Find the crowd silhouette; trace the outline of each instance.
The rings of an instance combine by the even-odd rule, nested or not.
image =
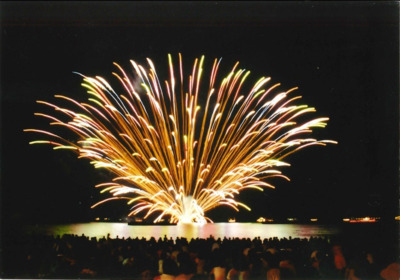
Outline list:
[[[399,279],[399,267],[398,256],[389,253],[389,247],[376,244],[374,241],[348,240],[336,237],[292,238],[276,238],[260,239],[230,238],[216,239],[211,236],[205,239],[163,238],[147,240],[143,238],[113,238],[109,235],[99,239],[67,234],[61,236],[33,235],[24,235],[13,239],[15,244],[10,244],[12,249],[3,260],[6,269],[1,276],[8,278],[102,278],[157,280],[171,280],[208,279],[225,280],[268,279],[345,279],[353,280],[362,279]]]

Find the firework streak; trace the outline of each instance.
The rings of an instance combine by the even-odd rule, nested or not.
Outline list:
[[[204,215],[208,210],[221,205],[227,205],[238,211],[240,206],[249,210],[248,206],[234,199],[243,189],[257,189],[262,191],[264,187],[275,188],[265,180],[271,177],[282,177],[288,180],[277,168],[290,165],[282,160],[302,148],[336,142],[329,140],[318,140],[307,137],[313,128],[326,127],[327,117],[304,121],[305,115],[316,110],[305,105],[294,105],[301,97],[292,95],[295,88],[282,92],[277,91],[279,84],[266,87],[271,78],[261,77],[253,87],[246,90],[244,83],[250,72],[238,68],[238,62],[221,82],[216,82],[220,60],[215,59],[209,77],[202,81],[204,55],[200,60],[196,59],[188,80],[184,79],[182,59],[180,54],[178,69],[174,65],[169,54],[169,78],[163,86],[158,78],[154,64],[147,58],[148,68],[131,61],[134,71],[134,78],[117,64],[118,73],[113,73],[123,88],[123,94],[117,94],[103,77],[83,77],[82,86],[88,90],[88,102],[79,102],[66,96],[56,95],[57,99],[63,99],[69,109],[42,101],[37,102],[51,107],[59,116],[38,113],[34,115],[50,119],[50,124],[67,128],[77,136],[77,141],[71,141],[47,131],[35,129],[24,130],[42,134],[47,140],[33,141],[29,144],[51,144],[55,150],[64,149],[76,151],[79,158],[89,158],[95,168],[105,168],[115,175],[112,181],[96,185],[103,192],[109,192],[111,197],[96,203],[93,207],[110,200],[126,199],[132,207],[129,215],[145,212],[145,218],[157,212],[154,222],[158,222],[167,215],[172,223],[204,223],[212,221]]]

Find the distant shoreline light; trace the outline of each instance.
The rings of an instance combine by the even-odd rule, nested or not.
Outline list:
[[[349,218],[345,218],[344,217],[343,222],[350,223],[373,223],[378,221],[379,219],[380,221],[380,217],[368,217],[369,216],[365,217]]]

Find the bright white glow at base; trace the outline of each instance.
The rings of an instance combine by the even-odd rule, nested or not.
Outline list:
[[[187,224],[191,223],[206,224],[207,222],[206,218],[204,217],[204,213],[201,207],[198,205],[196,200],[191,197],[193,196],[185,196],[184,198],[183,196],[183,201],[182,214],[178,217],[180,217],[178,224]]]

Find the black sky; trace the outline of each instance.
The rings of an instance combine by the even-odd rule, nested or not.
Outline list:
[[[85,92],[80,86],[80,77],[71,73],[75,71],[88,75],[100,75],[115,83],[111,75],[114,60],[127,68],[130,58],[143,63],[146,57],[151,57],[159,69],[167,69],[167,55],[182,53],[186,66],[190,67],[194,59],[204,54],[209,64],[215,58],[223,57],[222,63],[227,70],[238,60],[243,67],[252,71],[252,81],[264,75],[271,76],[273,81],[282,83],[282,90],[297,86],[304,102],[317,108],[316,116],[330,116],[328,127],[317,132],[317,138],[338,140],[339,145],[305,150],[288,159],[292,166],[283,170],[292,180],[289,184],[283,180],[274,180],[277,189],[262,192],[246,191],[239,197],[254,209],[250,214],[244,210],[239,214],[222,208],[211,214],[217,219],[235,215],[241,219],[253,219],[260,216],[339,217],[355,215],[378,215],[391,217],[398,215],[399,71],[399,8],[396,2],[276,2],[209,2],[205,3],[115,2],[81,3],[75,2],[1,2],[1,208],[3,221],[47,221],[63,222],[83,220],[99,215],[123,216],[128,208],[122,203],[112,203],[95,210],[90,210],[90,205],[98,201],[99,195],[94,185],[110,178],[105,171],[96,170],[85,161],[76,159],[74,154],[63,151],[52,151],[50,147],[28,145],[35,137],[22,132],[24,128],[46,128],[45,124],[32,114],[42,109],[35,100],[52,100],[53,94],[62,94],[83,100]]]

